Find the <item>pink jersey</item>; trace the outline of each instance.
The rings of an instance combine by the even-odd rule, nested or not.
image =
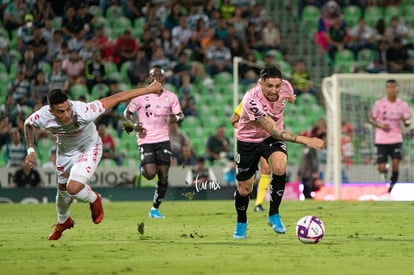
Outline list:
[[[376,102],[371,112],[371,116],[374,118],[377,123],[382,124],[387,124],[390,126],[390,130],[388,132],[383,130],[379,128],[375,128],[375,144],[388,144],[401,143],[403,140],[401,128],[401,120],[410,119],[410,111],[407,103],[401,99],[397,99],[396,102],[391,102],[385,97],[376,101]]]
[[[70,155],[74,152],[81,152],[96,146],[97,142],[101,143],[94,121],[102,114],[106,111],[100,100],[98,100],[88,103],[77,101],[69,101],[72,107],[73,113],[73,122],[67,125],[63,125],[57,122],[55,118],[49,111],[49,105],[44,106],[28,117],[25,123],[27,123],[35,127],[46,129],[57,137],[57,148],[59,154],[63,154]]]
[[[178,97],[170,91],[164,89],[161,95],[151,94],[137,97],[131,100],[127,108],[130,113],[138,112],[139,121],[142,123],[143,128],[147,129],[145,137],[139,137],[137,132],[137,141],[139,145],[156,143],[170,140],[169,139],[169,130],[168,126],[169,120],[169,116],[173,114],[178,114],[182,112]]]
[[[243,104],[236,136],[238,140],[245,142],[259,143],[271,136],[266,130],[259,126],[259,122],[257,120],[263,119],[264,117],[269,116],[274,120],[278,129],[284,129],[283,115],[284,113],[285,107],[288,102],[287,100],[292,97],[294,93],[291,85],[287,80],[283,80],[278,99],[276,102],[270,102],[265,98],[259,85],[257,85],[248,91],[246,93],[243,98]]]

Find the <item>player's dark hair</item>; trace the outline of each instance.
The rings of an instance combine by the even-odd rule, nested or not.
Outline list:
[[[272,67],[267,67],[261,70],[260,74],[260,78],[263,80],[270,78],[282,78],[282,73],[279,68],[278,68],[275,66],[270,66]]]
[[[394,79],[390,79],[386,81],[386,85],[389,84],[389,83],[398,85],[397,81]]]
[[[68,96],[63,90],[59,89],[53,89],[49,91],[47,95],[48,104],[51,106],[62,104],[68,100]]]

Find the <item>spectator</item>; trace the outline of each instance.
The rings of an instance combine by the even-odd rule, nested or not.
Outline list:
[[[39,64],[35,59],[35,54],[32,48],[28,47],[29,48],[26,48],[23,54],[23,60],[20,61],[17,68],[25,72],[25,78],[30,81],[34,80],[36,72],[39,68]]]
[[[136,59],[130,62],[128,66],[127,72],[128,78],[131,84],[135,86],[142,84],[147,80],[147,73],[149,70],[149,63],[146,58],[144,49],[139,49],[136,55]]]
[[[133,24],[134,24],[136,19],[142,18],[144,14],[143,15],[142,9],[146,6],[146,2],[145,1],[133,0],[125,0],[127,1],[122,1],[122,5],[123,13],[126,17],[130,19]]]
[[[391,73],[408,73],[413,72],[413,67],[410,60],[410,56],[407,48],[403,46],[401,38],[395,37],[390,47],[387,49],[386,53],[388,72]]]
[[[197,116],[197,112],[196,103],[194,96],[191,93],[191,89],[189,85],[190,84],[183,84],[185,85],[182,90],[182,96],[181,96],[179,101],[183,112],[185,116]],[[189,76],[185,77],[188,78],[188,77]],[[185,81],[188,82],[188,81],[189,80]]]
[[[7,73],[11,73],[10,72],[11,65],[15,63],[16,61],[14,57],[10,54],[7,41],[3,39],[3,40],[0,41],[0,62],[6,67]]]
[[[257,63],[257,61],[255,55],[253,51],[249,51],[244,55],[244,59],[249,62],[246,62],[240,63],[239,68],[239,74],[241,79],[241,83],[247,85],[256,82],[260,73],[260,67],[253,65]]]
[[[17,71],[16,78],[10,80],[10,81],[8,85],[8,93],[12,95],[16,103],[22,105],[27,105],[33,107],[33,103],[30,99],[30,81],[26,78],[24,70],[22,68],[18,68]]]
[[[187,166],[191,166],[196,165],[197,161],[197,159],[194,152],[189,144],[187,144],[182,147],[178,156],[176,157],[178,158],[173,158],[178,166],[184,167]]]
[[[264,51],[271,49],[276,49],[281,50],[281,42],[280,31],[279,29],[275,27],[273,20],[272,19],[267,21],[264,28],[262,29],[261,34],[261,40],[260,38],[261,43],[260,48],[259,50]]]
[[[122,166],[123,162],[123,157],[119,156],[116,151],[116,146],[115,141],[111,134],[109,134],[106,130],[106,125],[103,123],[99,123],[98,126],[98,133],[102,140],[103,151],[102,155],[102,159],[106,159],[113,160],[116,164],[118,166]]]
[[[165,29],[162,30],[162,35],[160,39],[159,40],[159,45],[164,51],[166,57],[171,60],[175,60],[176,56],[176,52],[177,50],[174,45],[172,41],[172,38],[170,30],[165,28]]]
[[[46,19],[41,27],[41,36],[47,41],[48,45],[50,41],[53,40],[53,35],[55,31],[53,24],[52,26],[52,21],[51,19]],[[40,26],[39,22],[38,25]]]
[[[104,62],[112,62],[119,65],[120,59],[115,53],[115,50],[112,43],[111,39],[110,39],[105,35],[104,31],[104,27],[103,25],[99,25],[96,29],[96,33],[93,37],[93,44],[101,53],[102,59],[103,57]]]
[[[327,126],[325,118],[320,118],[318,121],[318,123],[312,127],[311,132],[311,137],[316,137],[321,139],[325,139],[327,134]]]
[[[60,47],[57,52],[56,52],[54,57],[55,59],[59,59],[63,61],[69,59],[70,57],[70,53],[68,45],[69,44],[65,41],[63,41]]]
[[[196,167],[192,169],[187,170],[186,183],[189,184],[194,185],[206,183],[211,182],[217,182],[217,180],[214,172],[212,168],[210,167],[206,167],[205,164],[205,160],[202,156],[197,159]]]
[[[261,37],[260,33],[257,29],[255,24],[251,22],[248,23],[246,34],[246,39],[245,41],[250,49],[257,49],[258,46],[261,41],[260,42]]]
[[[300,59],[296,64],[294,69],[292,73],[292,76],[291,83],[294,89],[295,94],[298,96],[305,93],[308,93],[316,96],[316,92],[313,86],[310,75],[306,69],[306,65],[304,61]]]
[[[85,66],[84,61],[80,58],[78,52],[75,50],[70,50],[70,52],[69,59],[63,60],[62,65],[62,71],[67,74],[68,79],[68,83],[69,87],[75,84],[85,84],[85,76],[84,78]]]
[[[79,53],[81,49],[82,49],[85,47],[86,41],[83,31],[79,31],[73,34],[75,35],[70,39],[68,40],[68,44],[69,50],[74,50],[78,52]]]
[[[36,1],[35,6],[32,11],[32,12],[34,19],[35,22],[39,22],[42,23],[47,21],[55,17],[56,17],[51,7],[47,2],[48,1],[41,0],[40,1]]]
[[[83,30],[82,30],[84,35],[90,36],[94,34],[94,27],[96,23],[97,20],[94,15],[89,12],[88,9],[88,2],[84,1],[86,2],[82,2],[77,10],[76,14],[76,18],[79,22],[79,24],[83,26]]]
[[[31,91],[35,104],[45,105],[49,104],[47,102],[47,94],[49,90],[49,86],[46,80],[45,74],[42,70],[38,70],[36,74],[36,75],[35,79],[31,85]]]
[[[375,44],[376,40],[375,31],[365,23],[365,20],[362,16],[359,20],[357,25],[352,27],[349,32],[349,37],[350,39],[348,43],[348,47],[354,52],[355,56],[355,58],[357,58],[358,52],[362,49],[369,49],[373,50],[375,48]]]
[[[128,29],[124,31],[124,33],[119,37],[118,37],[114,45],[115,53],[119,56],[121,64],[126,61],[131,61],[135,59],[138,49],[138,45],[134,38],[132,36],[131,31]]]
[[[13,0],[15,1],[10,1],[10,2],[5,9],[4,14],[2,20],[4,28],[8,31],[9,38],[10,42],[13,38],[13,31],[17,29],[24,24],[24,17],[26,13],[27,15],[28,10],[24,2],[24,0]]]
[[[50,90],[57,89],[61,89],[65,91],[67,91],[69,87],[69,81],[67,75],[63,70],[62,72],[62,61],[58,59],[55,59],[52,64],[52,70],[47,76],[47,80],[49,87]]]
[[[164,28],[169,29],[172,33],[173,28],[179,25],[179,19],[182,14],[181,9],[181,4],[177,2],[176,2],[171,5],[171,9],[164,22]]]
[[[75,37],[77,33],[78,33],[83,30],[83,26],[81,21],[77,19],[76,14],[75,8],[73,6],[69,6],[66,11],[66,13],[62,21],[62,31],[64,36],[64,40],[66,41]]]
[[[225,0],[220,4],[219,8],[221,16],[223,19],[228,20],[232,18],[235,13],[236,9],[236,7],[232,2],[231,0]]]
[[[23,159],[19,169],[14,173],[13,182],[13,187],[18,188],[42,187],[43,183],[41,177],[39,173],[36,169],[32,169],[29,167],[25,165],[23,165]]]
[[[327,36],[326,39],[327,39],[328,51],[329,55],[332,60],[335,60],[335,53],[339,50],[341,50],[347,47],[348,40],[348,36],[345,21],[341,18],[343,17],[337,17],[332,20],[332,24],[328,30]]]
[[[222,125],[216,128],[216,133],[214,136],[210,136],[207,141],[206,146],[206,151],[207,157],[211,164],[221,159],[223,155],[228,159],[233,159],[233,157],[231,151],[230,140],[229,138],[225,136],[225,127],[226,126]]]
[[[188,137],[185,133],[181,132],[179,128],[178,123],[170,123],[169,126],[169,130],[170,144],[172,153],[172,157],[178,160],[180,156],[182,153],[182,148],[185,146],[190,146],[189,138]]]
[[[192,35],[192,31],[191,29],[187,27],[187,16],[183,15],[179,17],[179,25],[173,28],[172,33],[172,39],[174,46],[177,50],[177,55],[182,52],[182,50],[186,48],[189,41]]]
[[[167,56],[166,58],[163,48],[159,47],[158,47],[154,49],[149,65],[151,67],[155,66],[159,66],[165,70],[170,72],[172,70],[172,66],[171,61]]]
[[[22,108],[20,104],[16,103],[16,102],[12,94],[7,94],[5,103],[0,106],[0,113],[2,116],[6,116],[8,118],[8,122],[14,127],[18,127],[22,125],[22,123],[24,120],[24,113]]]
[[[5,114],[1,113],[0,114],[0,150],[2,150],[3,146],[10,142],[10,132],[12,128],[12,124],[10,123],[8,118]]]
[[[85,62],[89,61],[94,58],[93,57],[94,53],[97,51],[94,42],[93,36],[87,36],[86,40],[85,41],[84,47],[82,47],[79,51],[79,55],[84,61]]]
[[[202,3],[200,2],[196,2],[190,7],[189,12],[187,18],[187,25],[189,29],[194,30],[195,30],[196,26],[197,26],[197,22],[201,19],[205,21],[206,26],[209,26],[209,18],[203,11],[204,7]]]
[[[378,41],[377,46],[375,50],[375,57],[373,61],[369,64],[367,68],[367,72],[372,73],[376,73],[383,72],[387,71],[387,59],[386,55],[388,47],[388,41],[384,39],[380,39],[382,40]]]
[[[14,128],[10,130],[10,142],[6,144],[5,149],[5,155],[8,168],[9,167],[21,167],[24,160],[26,156],[27,150],[26,145],[24,145],[22,141],[20,131],[16,128]]]
[[[232,73],[232,58],[230,49],[224,46],[224,41],[219,39],[215,38],[211,47],[207,51],[206,61],[207,65],[207,72],[213,76],[223,71]]]
[[[227,21],[233,25],[237,37],[243,41],[245,40],[247,28],[248,26],[248,21],[243,15],[243,10],[241,7],[237,7],[235,11],[234,16]]]
[[[48,43],[47,50],[48,48],[47,54],[45,60],[50,63],[52,63],[56,55],[60,50],[63,40],[63,38],[61,30],[55,30],[53,33],[52,39],[48,41]]]
[[[24,19],[25,23],[17,29],[16,37],[17,45],[17,50],[23,53],[25,49],[30,43],[33,39],[33,31],[35,27],[33,23],[33,16],[30,14],[25,14]]]
[[[85,67],[85,75],[89,92],[90,94],[92,91],[93,87],[97,84],[105,83],[107,78],[107,75],[105,65],[103,64],[101,56],[99,51],[95,51],[93,55],[92,60],[87,60]]]
[[[409,31],[406,25],[402,22],[398,16],[394,16],[391,18],[391,22],[389,30],[389,36],[390,42],[394,41],[395,38],[398,37],[401,39],[402,46],[412,49],[413,45],[408,43],[409,33]]]
[[[48,50],[48,43],[46,39],[42,36],[42,31],[41,27],[37,26],[35,26],[33,30],[33,38],[30,43],[30,45],[33,51],[34,55],[34,62],[37,63],[41,61],[45,61],[47,56]]]

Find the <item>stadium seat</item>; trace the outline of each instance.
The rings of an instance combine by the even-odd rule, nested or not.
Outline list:
[[[265,55],[269,55],[274,57],[274,59],[276,62],[280,62],[283,61],[284,58],[282,52],[276,49],[270,49],[265,52]]]
[[[346,73],[350,73],[354,71],[355,62],[355,58],[354,53],[350,50],[346,49],[342,49],[335,52],[335,71],[337,72]]]
[[[105,97],[110,90],[109,86],[103,83],[98,83],[100,84],[95,84],[92,89],[91,93],[90,100],[96,100]]]
[[[232,83],[233,79],[232,74],[228,72],[220,72],[214,76],[214,80],[215,84],[225,84]]]
[[[86,85],[80,84],[75,84],[70,87],[70,92],[71,98],[75,100],[79,99],[80,96],[85,96],[88,101],[89,97],[89,93],[87,88]]]
[[[114,72],[118,72],[118,68],[116,64],[115,63],[110,61],[107,61],[104,63],[107,75],[112,76],[110,75]]]
[[[116,5],[112,5],[108,7],[106,11],[106,18],[111,19],[109,20],[113,19],[116,20],[116,19],[124,16],[123,10],[121,6]]]
[[[371,27],[375,27],[379,19],[383,17],[382,9],[378,6],[367,6],[365,9],[364,16],[366,24],[370,26]],[[389,23],[387,22],[386,22],[387,24]]]
[[[312,35],[317,28],[318,22],[320,15],[320,9],[316,6],[310,5],[306,5],[308,6],[305,6],[302,12],[302,17],[301,21],[302,25],[303,26],[311,32],[312,32]]]
[[[388,6],[384,8],[384,18],[387,25],[389,25],[393,16],[397,16],[402,17],[404,14],[403,10],[401,10],[401,7],[397,6]]]
[[[369,64],[373,61],[375,57],[375,53],[373,50],[369,49],[361,49],[357,54],[357,59],[356,66],[357,68],[366,69]]]
[[[362,13],[361,9],[358,6],[354,5],[348,5],[343,8],[343,12],[345,20],[346,21],[348,26],[350,27],[354,26],[358,23],[360,16],[361,18]]]
[[[284,60],[279,60],[281,61],[276,61],[276,66],[281,70],[284,77],[289,78],[291,77],[292,73],[292,67],[288,62]]]
[[[88,11],[93,15],[96,17],[99,16],[103,16],[103,13],[99,6],[94,5],[90,5],[92,6],[89,6]]]

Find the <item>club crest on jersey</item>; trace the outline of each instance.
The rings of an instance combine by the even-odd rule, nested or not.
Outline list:
[[[281,105],[284,106],[286,105],[287,101],[286,99],[282,99],[281,101]]]

